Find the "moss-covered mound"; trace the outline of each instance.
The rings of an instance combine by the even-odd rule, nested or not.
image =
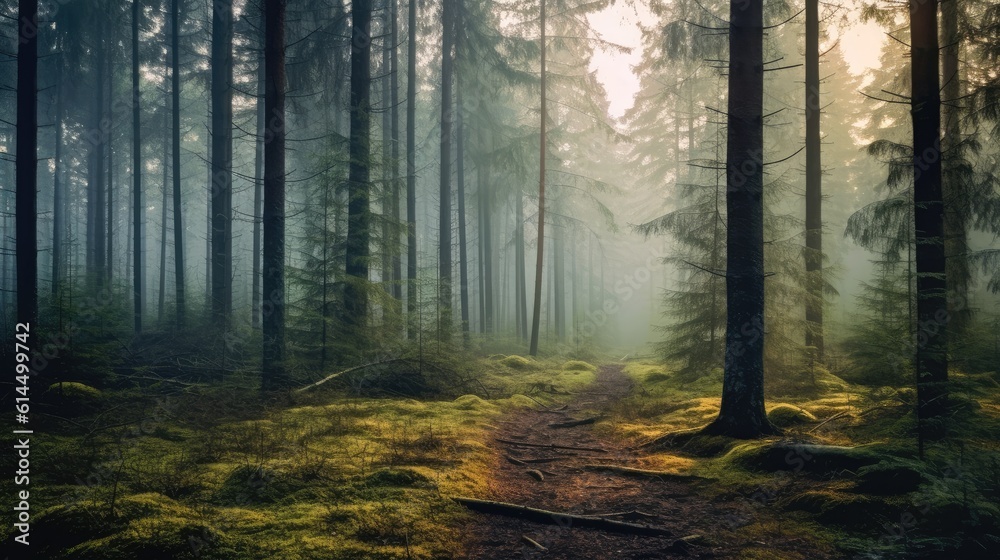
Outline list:
[[[768,413],[767,416],[771,423],[780,428],[784,428],[804,424],[816,422],[817,418],[813,414],[806,410],[796,406],[782,403],[774,406]]]
[[[862,467],[875,464],[880,461],[880,456],[870,447],[848,447],[784,441],[776,442],[753,442],[740,445],[732,449],[724,458],[730,463],[737,467],[756,472],[767,472],[790,471],[794,473],[801,472],[816,474],[835,474],[845,471],[855,472]]]
[[[565,371],[596,371],[597,367],[585,361],[579,360],[570,360],[563,364],[562,369]]]
[[[538,368],[540,366],[534,361],[529,358],[517,355],[510,355],[500,360],[500,363],[512,369],[519,370],[533,370]]]
[[[898,459],[864,467],[858,470],[858,480],[853,491],[860,493],[878,495],[893,495],[909,493],[918,489],[921,483],[925,482],[925,478],[920,468],[919,464]]]

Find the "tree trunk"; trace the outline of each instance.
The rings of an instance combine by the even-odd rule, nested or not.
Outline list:
[[[442,25],[441,97],[440,146],[439,222],[439,264],[438,295],[440,312],[438,330],[438,339],[442,342],[449,342],[452,323],[452,237],[451,206],[451,140],[453,124],[452,119],[454,109],[452,96],[453,66],[452,48],[454,44],[455,28],[454,24],[456,0],[443,0]]]
[[[537,356],[541,303],[544,233],[546,141],[546,41],[545,18],[546,13],[545,0],[541,0],[540,27],[541,31],[540,44],[541,57],[540,84],[540,137],[539,190],[537,227],[538,231],[536,261],[532,324],[529,351],[530,356]]]
[[[345,288],[345,307],[348,322],[358,330],[366,325],[368,312],[367,283],[369,275],[370,203],[370,124],[371,42],[370,38],[372,7],[371,0],[355,0],[353,5],[352,24],[350,127],[350,156],[348,190],[348,223],[346,245],[346,274],[350,277]]]
[[[108,290],[113,289],[113,245],[114,205],[114,184],[113,180],[114,172],[114,154],[113,150],[114,134],[114,127],[113,123],[115,106],[114,99],[114,48],[108,48],[108,70],[107,75],[108,79],[107,114],[107,151],[106,218],[104,222],[106,228],[105,239],[106,246],[105,253],[106,260],[105,271]]]
[[[731,3],[729,42],[727,168],[727,268],[726,281],[727,305],[726,352],[722,401],[718,418],[704,428],[704,432],[742,438],[751,438],[776,432],[765,415],[763,382],[764,317],[763,222],[763,133],[762,120],[763,98],[763,41],[762,0],[750,0],[746,3]]]
[[[28,325],[17,331],[30,333],[37,329],[38,308],[37,297],[37,117],[38,19],[38,0],[18,0],[18,23],[17,80],[16,193],[16,246],[17,298],[17,322]]]
[[[264,158],[265,121],[266,117],[265,106],[266,87],[265,82],[265,38],[261,37],[261,49],[258,56],[258,81],[256,107],[255,171],[254,190],[254,206],[252,275],[251,318],[252,329],[261,329],[261,223]]]
[[[232,48],[233,36],[233,23],[232,0],[213,0],[211,62],[211,117],[212,125],[211,148],[211,232],[212,274],[211,279],[212,319],[219,328],[228,330],[232,308],[232,96],[233,62]]]
[[[143,309],[142,305],[143,285],[142,242],[143,238],[142,217],[143,200],[141,183],[142,171],[140,123],[139,72],[139,21],[140,9],[139,0],[133,0],[132,9],[132,84],[133,156],[133,281],[134,333],[141,333]]]
[[[94,125],[91,139],[93,143],[91,185],[90,190],[93,197],[92,223],[88,226],[92,239],[92,263],[91,277],[97,290],[103,289],[106,274],[105,217],[106,209],[105,204],[104,175],[105,145],[108,139],[107,123],[104,116],[105,106],[104,94],[105,90],[106,57],[105,51],[97,52],[95,87],[94,114]],[[102,19],[100,26],[103,36],[107,26]],[[102,49],[107,50],[109,46],[104,44]]]
[[[938,0],[910,0],[912,94],[911,105],[914,159],[914,220],[916,236],[917,311],[916,360],[918,415],[921,419],[940,419],[947,411],[948,383],[947,360],[947,286],[943,232],[944,216],[942,201],[940,125],[941,110],[937,16]],[[940,435],[942,426],[923,423],[929,430],[922,434],[929,437]]]
[[[822,186],[820,127],[819,28],[818,6],[819,0],[806,0],[805,66],[806,175],[805,198],[806,209],[805,214],[805,261],[807,296],[805,308],[806,329],[805,336],[805,346],[814,347],[817,360],[824,361],[823,317]]]
[[[392,295],[397,301],[397,310],[402,300],[402,270],[401,253],[399,249],[399,236],[397,227],[400,222],[399,131],[399,109],[398,62],[398,25],[397,0],[389,0],[390,20],[390,40],[392,45],[390,55],[390,135],[391,149],[390,156],[392,168],[391,177],[391,212],[394,232],[393,236],[392,275]]]
[[[63,251],[63,239],[66,221],[65,187],[62,182],[62,145],[64,110],[63,90],[62,83],[63,61],[62,52],[57,57],[57,71],[55,101],[56,106],[53,190],[53,219],[51,288],[53,297],[53,305],[58,305],[58,296],[61,286],[62,266],[64,258]]]
[[[941,109],[943,122],[942,147],[942,198],[944,205],[944,248],[946,263],[946,279],[949,292],[948,304],[949,328],[956,335],[961,335],[971,319],[971,310],[968,299],[971,276],[967,255],[968,251],[967,229],[970,210],[968,190],[961,172],[961,154],[960,101],[962,97],[961,76],[959,69],[960,43],[961,37],[958,30],[958,0],[941,2],[941,73],[943,82],[940,88],[945,101]]]
[[[172,0],[171,13],[171,56],[172,134],[173,210],[174,246],[176,305],[176,322],[178,328],[183,328],[185,323],[185,268],[182,214],[181,183],[180,138],[180,87],[179,64],[179,5],[181,0]]]
[[[408,9],[408,50],[407,105],[406,153],[407,181],[407,310],[408,322],[407,335],[409,339],[415,340],[417,336],[417,253],[416,230],[416,180],[415,157],[415,118],[416,96],[416,30],[417,0],[409,0]]]
[[[465,192],[464,145],[464,138],[461,89],[460,87],[456,97],[456,109],[457,177],[457,196],[459,236],[460,284],[460,306],[463,335],[467,344],[469,331],[469,310],[467,244]],[[456,29],[461,29],[460,25],[456,25]]]
[[[380,272],[383,288],[387,294],[392,295],[392,255],[395,249],[392,239],[393,224],[390,219],[392,212],[392,176],[391,139],[390,84],[391,74],[389,70],[392,47],[391,42],[389,0],[382,0],[382,26],[381,30],[382,42],[379,72],[381,76],[379,83],[381,103],[381,159],[382,163],[381,210],[381,247]],[[387,318],[391,311],[387,310],[383,315]]]
[[[515,192],[515,286],[515,303],[516,309],[515,318],[517,325],[515,329],[519,340],[524,341],[528,340],[529,335],[527,313],[525,243],[523,205],[523,194],[519,185]]]
[[[165,94],[163,110],[163,144],[161,165],[162,171],[161,233],[159,272],[158,313],[158,322],[162,324],[165,312],[166,272],[167,230],[167,211],[169,187],[168,166],[168,152],[169,142],[167,136],[170,130],[168,119],[170,102],[169,91],[165,89]],[[169,69],[169,58],[166,65]]]
[[[284,52],[285,44],[285,0],[265,0],[265,95],[264,108],[268,123],[264,138],[263,263],[263,287],[265,298],[262,323],[263,337],[262,388],[269,391],[287,385],[284,365],[285,307],[284,255],[285,243],[285,100],[286,82]]]

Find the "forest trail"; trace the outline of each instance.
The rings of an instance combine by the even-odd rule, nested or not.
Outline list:
[[[550,409],[520,410],[501,419],[491,441],[495,452],[490,481],[491,495],[476,497],[567,514],[597,516],[611,520],[665,529],[670,533],[662,536],[627,534],[598,529],[574,527],[574,521],[559,518],[548,524],[493,513],[475,513],[463,529],[467,558],[496,560],[521,558],[619,560],[674,558],[744,558],[749,549],[771,551],[752,558],[826,558],[824,547],[801,534],[784,534],[772,508],[760,508],[743,496],[724,493],[713,497],[698,489],[698,485],[712,484],[696,477],[649,478],[592,469],[593,464],[640,468],[645,451],[630,449],[626,443],[594,432],[592,419],[603,416],[633,389],[633,381],[624,372],[623,364],[602,365],[595,382],[574,396],[567,405]]]

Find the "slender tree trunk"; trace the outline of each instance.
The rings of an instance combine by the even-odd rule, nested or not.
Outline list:
[[[37,261],[37,121],[38,16],[38,0],[19,0],[18,9],[17,89],[16,186],[15,200],[16,206],[16,261],[17,283],[17,322],[28,325],[17,332],[35,332],[38,318]]]
[[[168,164],[168,153],[169,141],[167,136],[170,130],[169,121],[169,108],[170,104],[169,91],[165,89],[165,94],[163,110],[163,135],[162,158],[161,162],[162,170],[161,232],[159,271],[158,314],[158,322],[162,325],[165,312],[167,235],[168,235],[167,220],[167,212],[169,187]],[[165,66],[169,69],[169,58]]]
[[[941,109],[937,15],[938,0],[910,0],[912,94],[911,101],[914,159],[914,219],[916,238],[917,310],[916,359],[918,414],[924,420],[939,419],[946,413],[948,396],[947,347],[947,289],[944,245],[940,129]],[[943,433],[943,426],[925,423],[925,436],[934,437]]]
[[[397,306],[402,302],[402,270],[401,253],[399,245],[400,238],[397,227],[400,222],[400,186],[399,165],[400,161],[399,146],[399,96],[398,73],[398,25],[397,0],[389,0],[390,20],[390,40],[392,45],[390,55],[390,133],[391,151],[390,156],[392,168],[391,177],[391,214],[393,222],[393,237],[392,250],[392,295],[397,301]]]
[[[212,42],[211,53],[211,117],[212,121],[211,168],[211,190],[212,314],[213,320],[220,329],[228,329],[231,318],[232,304],[232,132],[233,29],[232,0],[213,0]]]
[[[457,106],[456,117],[457,121],[456,125],[457,131],[456,137],[457,147],[457,194],[459,237],[460,283],[460,301],[462,324],[462,330],[467,341],[469,330],[469,307],[467,245],[465,189],[464,142],[461,89],[459,88],[456,99]]]
[[[264,10],[265,32],[265,112],[268,122],[264,138],[263,262],[263,289],[266,296],[263,312],[262,327],[263,333],[262,388],[269,391],[287,385],[284,363],[285,307],[284,253],[285,249],[285,100],[286,82],[284,53],[285,43],[285,0],[265,0]]]
[[[483,252],[484,325],[484,331],[489,334],[495,331],[494,288],[494,268],[493,231],[492,194],[490,190],[491,179],[488,158],[484,158],[477,168],[480,202],[483,207],[482,214],[482,221],[479,234],[482,238]],[[480,127],[478,132],[482,145],[484,133]]]
[[[142,306],[143,284],[142,243],[143,237],[142,218],[143,199],[141,182],[142,172],[140,123],[139,70],[139,27],[140,5],[139,0],[133,0],[132,9],[132,96],[133,144],[133,278],[134,331],[139,334],[142,330],[142,320],[143,310]]]
[[[515,282],[516,286],[514,304],[516,308],[515,319],[518,323],[516,330],[519,340],[526,341],[529,336],[527,312],[525,244],[523,205],[523,194],[519,185],[515,192]]]
[[[114,154],[113,150],[114,134],[113,122],[114,116],[114,69],[113,48],[108,48],[108,76],[107,119],[107,177],[106,192],[107,214],[105,222],[106,230],[105,238],[106,246],[105,254],[106,258],[105,270],[108,289],[112,289],[113,271],[113,250],[114,200]]]
[[[380,272],[383,288],[387,294],[392,294],[392,255],[395,250],[392,238],[393,225],[390,220],[392,213],[392,181],[391,136],[390,87],[391,73],[389,69],[392,48],[391,41],[389,0],[382,0],[382,26],[381,30],[382,42],[379,71],[381,75],[379,82],[381,105],[381,142],[382,182],[380,199],[381,213],[381,247]],[[386,318],[391,313],[385,312]]]
[[[805,343],[807,347],[814,347],[817,359],[822,361],[824,357],[823,317],[822,228],[822,182],[820,128],[819,27],[818,0],[806,0],[805,68],[806,172],[805,200],[806,208],[805,214],[806,236],[805,259],[807,294],[805,309],[806,321]]]
[[[452,247],[451,196],[451,138],[453,130],[453,57],[452,52],[454,44],[456,0],[443,0],[442,27],[441,96],[439,218],[439,297],[440,315],[438,329],[438,339],[443,342],[449,341],[452,327]]]
[[[408,9],[408,44],[407,111],[406,147],[407,187],[407,309],[408,323],[407,334],[409,339],[413,340],[417,338],[417,250],[416,225],[415,117],[416,97],[416,38],[417,0],[409,0]]]
[[[261,329],[261,223],[264,159],[265,121],[266,117],[265,108],[265,70],[266,62],[265,57],[264,36],[261,40],[262,46],[258,58],[258,81],[256,105],[255,173],[254,190],[253,258],[252,263],[252,298],[251,319],[252,329]]]
[[[180,86],[179,63],[179,5],[181,0],[172,0],[171,11],[171,53],[172,137],[172,146],[171,155],[172,159],[174,254],[176,302],[176,321],[178,329],[185,326],[185,266],[182,215],[180,141]]]
[[[944,100],[941,111],[943,121],[942,148],[942,197],[944,205],[944,248],[946,263],[946,277],[949,293],[948,302],[949,328],[956,336],[952,340],[957,340],[967,327],[971,317],[968,292],[972,276],[969,269],[967,232],[970,209],[968,190],[961,172],[961,152],[960,102],[962,91],[959,63],[961,37],[958,28],[958,0],[947,0],[940,2],[941,16],[941,67],[942,82],[941,89]]]
[[[545,198],[546,129],[546,40],[545,17],[546,13],[545,0],[541,0],[541,16],[540,21],[541,37],[540,41],[541,63],[540,82],[541,86],[540,103],[540,151],[539,178],[538,222],[538,231],[533,309],[533,315],[529,350],[529,354],[533,356],[537,355],[541,304],[543,261]]]
[[[53,220],[51,289],[53,297],[53,305],[58,305],[58,296],[61,286],[62,270],[64,258],[63,251],[63,242],[66,224],[65,187],[62,182],[62,146],[64,107],[62,79],[63,67],[63,56],[60,51],[57,60],[57,78],[55,98],[56,109],[53,190]]]
[[[565,276],[565,252],[562,227],[553,227],[553,244],[552,248],[553,254],[553,301],[554,323],[556,340],[560,342],[564,341],[566,333]]]
[[[726,353],[722,399],[719,417],[705,428],[705,432],[743,438],[751,438],[776,431],[766,417],[764,403],[763,351],[764,347],[763,188],[763,35],[762,0],[750,0],[746,3],[732,3],[730,13],[727,160],[727,306]]]
[[[370,125],[371,117],[370,94],[371,72],[371,25],[372,7],[371,0],[355,0],[353,5],[352,28],[350,127],[350,157],[348,191],[348,226],[346,245],[346,273],[349,277],[345,291],[345,306],[349,321],[357,330],[366,325],[368,312],[367,283],[369,278],[370,202]]]
[[[93,222],[90,227],[93,238],[93,263],[92,277],[98,290],[103,289],[106,278],[106,256],[105,233],[106,216],[104,181],[105,166],[105,148],[109,138],[108,124],[105,118],[105,98],[106,50],[110,47],[105,44],[102,52],[97,53],[95,89],[93,141],[95,143],[92,162],[93,168],[92,180],[93,184],[92,190],[94,199]],[[103,32],[107,27],[102,18],[100,26]]]

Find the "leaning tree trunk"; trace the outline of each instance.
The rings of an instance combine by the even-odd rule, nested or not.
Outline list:
[[[172,144],[171,148],[172,166],[173,215],[176,306],[176,321],[178,329],[185,326],[185,266],[182,217],[180,144],[180,87],[179,64],[179,5],[181,0],[172,0],[171,11],[171,48]]]
[[[211,152],[211,246],[212,259],[211,282],[212,317],[218,328],[228,329],[232,308],[232,134],[233,24],[232,0],[214,0],[213,5],[211,60],[211,119],[212,123]]]
[[[265,0],[265,102],[265,114],[270,116],[264,138],[263,264],[263,289],[266,296],[262,322],[263,348],[262,371],[262,389],[269,390],[279,388],[287,383],[284,365],[285,307],[284,256],[285,242],[285,98],[286,82],[284,52],[285,42],[285,0]]]
[[[348,221],[346,245],[346,273],[349,278],[345,287],[345,307],[348,322],[357,330],[366,325],[368,309],[367,284],[369,275],[370,205],[370,133],[371,109],[370,105],[371,65],[371,43],[370,38],[372,7],[371,0],[355,0],[353,6],[350,93],[350,132],[348,196]]]
[[[912,97],[911,102],[914,160],[914,198],[915,250],[917,294],[916,373],[918,416],[922,423],[921,436],[933,437],[942,433],[940,421],[947,410],[948,387],[947,356],[947,289],[944,244],[944,215],[942,199],[942,172],[941,167],[939,51],[937,20],[938,0],[910,0]]]
[[[133,279],[134,332],[139,334],[142,330],[142,303],[143,287],[142,242],[143,238],[141,221],[143,204],[141,181],[141,171],[142,167],[141,154],[139,79],[139,19],[140,9],[139,0],[133,0],[132,9],[132,86],[133,154]]]
[[[407,207],[407,335],[410,340],[417,339],[418,322],[417,299],[417,254],[416,231],[416,182],[415,149],[416,65],[416,30],[417,0],[409,0],[408,11],[408,43],[407,112],[406,147],[407,189],[406,187]]]
[[[540,42],[541,59],[540,76],[540,139],[539,188],[537,231],[538,229],[532,325],[530,338],[529,355],[537,356],[541,307],[541,298],[542,284],[545,206],[545,179],[546,145],[546,45],[545,19],[546,11],[545,0],[541,0],[540,27],[541,31]]]
[[[451,198],[451,145],[453,106],[452,92],[453,70],[453,58],[452,53],[455,31],[454,21],[455,15],[455,0],[443,0],[442,24],[441,97],[439,210],[439,260],[438,297],[439,313],[438,338],[442,343],[450,340],[452,316],[452,245]]]
[[[763,41],[762,0],[749,0],[745,3],[732,2],[730,13],[728,99],[727,176],[727,261],[726,284],[727,306],[726,345],[723,390],[720,413],[716,420],[704,428],[704,432],[742,438],[751,438],[775,432],[765,414],[763,363],[764,336],[763,175]]]
[[[19,0],[18,13],[18,35],[21,39],[17,52],[17,87],[16,192],[15,196],[16,212],[17,322],[28,325],[17,332],[27,332],[35,327],[38,315],[37,294],[37,112],[38,0]]]
[[[822,229],[822,211],[820,118],[819,37],[818,0],[806,0],[805,70],[806,170],[805,201],[806,206],[805,217],[805,261],[807,296],[805,308],[806,329],[805,341],[806,347],[813,347],[817,359],[822,361],[824,356],[823,318]]]

